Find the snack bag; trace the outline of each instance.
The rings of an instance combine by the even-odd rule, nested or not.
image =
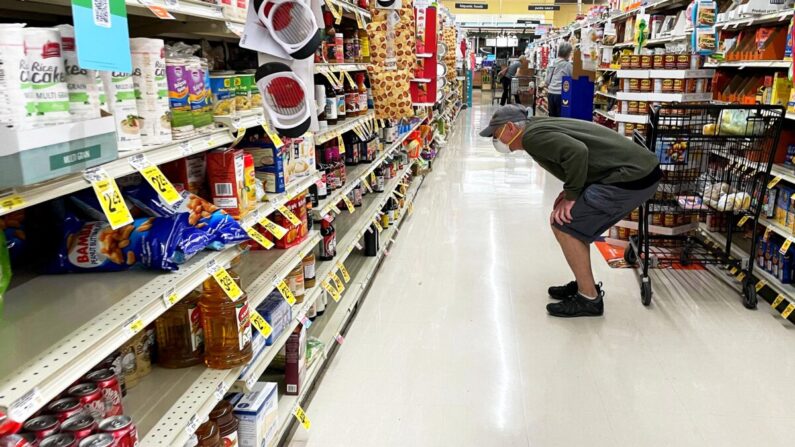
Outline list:
[[[191,229],[180,216],[139,218],[132,223],[113,231],[107,222],[98,221],[86,222],[68,213],[62,225],[61,243],[57,251],[45,268],[47,273],[99,272],[118,271],[125,270],[137,265],[156,270],[176,270],[179,265],[206,246],[208,238],[204,232]]]
[[[194,194],[187,191],[181,192],[183,199],[172,205],[165,203],[150,186],[145,184],[125,189],[125,197],[148,215],[156,217],[166,217],[180,215],[186,225],[200,230],[206,233],[209,241],[207,247],[213,250],[221,250],[227,245],[240,243],[249,239],[248,235],[234,218],[211,203]]]
[[[24,225],[25,215],[24,210],[19,210],[0,217],[0,233],[4,233],[5,241],[3,245],[7,249],[11,262],[15,263],[20,260],[24,252],[26,244],[26,235]]]

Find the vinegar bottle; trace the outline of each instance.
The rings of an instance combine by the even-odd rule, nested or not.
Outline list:
[[[247,297],[245,293],[236,301],[232,301],[218,284],[212,276],[203,282],[203,292],[199,302],[205,334],[205,363],[209,368],[218,369],[228,369],[244,365],[252,358],[252,351],[251,342],[252,336]],[[233,270],[229,270],[230,275],[237,285],[241,287],[240,278]]]
[[[201,315],[198,305],[202,293],[195,290],[177,303],[155,321],[158,352],[158,363],[165,368],[181,368],[198,364],[203,361],[204,342]]]

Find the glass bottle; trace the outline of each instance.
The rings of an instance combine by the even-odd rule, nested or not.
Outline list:
[[[337,123],[344,121],[346,118],[346,94],[343,86],[339,86],[334,88],[337,101]]]
[[[245,292],[238,300],[232,301],[218,284],[214,278],[210,277],[203,284],[203,292],[199,302],[205,334],[205,363],[209,368],[218,369],[229,369],[246,364],[252,357],[251,340],[252,336],[247,296]],[[230,268],[229,274],[237,285],[242,288],[239,275]]]
[[[208,421],[199,426],[195,432],[197,439],[196,447],[222,447],[219,429],[215,423],[211,420]]]
[[[356,74],[356,78],[358,94],[358,105],[359,115],[363,115],[367,113],[368,109],[368,104],[367,89],[365,85],[365,74],[362,72]]]
[[[201,314],[198,304],[202,292],[195,290],[174,305],[155,321],[158,352],[158,363],[164,368],[181,368],[198,364],[203,361],[204,341]]]
[[[325,91],[325,115],[328,126],[337,124],[338,119],[337,112],[337,104],[336,93],[331,84],[327,79],[323,84]]]
[[[326,90],[322,79],[322,75],[315,75],[315,97],[318,125],[320,130],[324,130],[328,128],[328,122],[326,112]]]
[[[325,39],[322,46],[325,48],[324,52],[325,62],[330,63],[337,62],[336,57],[336,31],[333,25],[334,21],[333,15],[328,8],[324,7],[323,10],[323,14],[325,29],[324,33],[325,35]]]
[[[360,45],[359,51],[360,61],[363,63],[368,63],[371,61],[370,56],[370,43],[369,36],[366,30],[362,29],[358,29],[358,34]]]
[[[325,218],[321,224],[321,230],[322,242],[321,242],[319,259],[325,261],[333,260],[336,255],[336,233],[334,227],[330,221],[330,218]]]
[[[346,114],[347,117],[354,117],[359,115],[358,104],[359,104],[358,95],[358,87],[353,86],[349,83],[345,83],[345,92]]]

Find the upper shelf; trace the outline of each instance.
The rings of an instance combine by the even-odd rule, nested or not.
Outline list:
[[[366,71],[371,64],[367,63],[314,63],[314,73],[330,72],[359,71]]]

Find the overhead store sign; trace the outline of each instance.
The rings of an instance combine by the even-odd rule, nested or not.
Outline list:
[[[518,18],[517,23],[522,24],[539,24],[541,23],[540,20],[528,19],[519,19]]]
[[[471,9],[484,10],[488,9],[488,4],[480,3],[455,3],[455,7],[458,9]]]
[[[556,11],[560,10],[560,6],[558,5],[529,5],[527,10],[534,11]]]

